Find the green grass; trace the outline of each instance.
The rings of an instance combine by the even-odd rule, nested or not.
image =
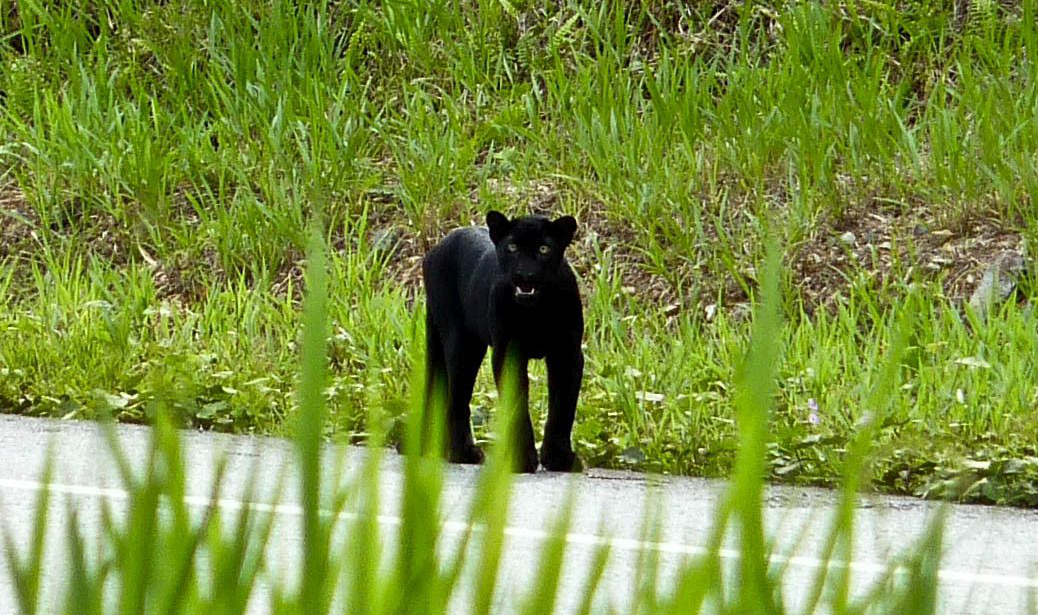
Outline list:
[[[575,213],[583,229],[570,255],[582,279],[587,321],[587,370],[574,438],[578,453],[592,465],[724,477],[737,465],[735,365],[750,336],[747,308],[762,286],[756,266],[770,237],[782,236],[786,250],[775,393],[764,470],[774,480],[835,485],[864,418],[900,306],[911,302],[916,312],[885,419],[876,427],[866,483],[883,490],[1027,505],[1038,505],[1034,313],[1012,302],[983,322],[962,313],[965,281],[997,248],[1036,238],[1038,55],[1035,4],[925,2],[699,3],[684,9],[660,2],[453,1],[172,3],[90,0],[59,3],[17,0],[0,11],[0,412],[147,421],[157,406],[170,409],[178,423],[227,430],[287,434],[301,408],[295,392],[302,276],[312,215],[322,211],[329,245],[327,435],[359,442],[373,433],[401,434],[415,359],[409,345],[423,326],[414,259],[451,227],[480,219],[488,208]],[[493,386],[484,373],[474,401],[478,435],[486,437]],[[534,370],[531,406],[544,418],[544,372]],[[392,254],[375,247],[372,237],[387,230],[403,242]],[[849,229],[858,241],[852,250],[838,239]]]
[[[101,535],[85,537],[70,499],[66,538],[58,543],[56,555],[65,557],[67,571],[44,565],[51,492],[41,489],[27,554],[5,526],[5,556],[20,613],[244,613],[250,602],[269,598],[271,613],[419,614],[512,612],[538,614],[555,612],[574,493],[563,504],[543,544],[534,575],[518,597],[499,587],[513,460],[507,416],[495,420],[497,439],[478,478],[467,530],[452,550],[442,538],[442,475],[445,465],[438,455],[406,455],[398,524],[380,525],[380,435],[375,434],[357,478],[343,485],[340,473],[322,464],[322,433],[328,408],[321,393],[327,382],[327,275],[325,251],[318,233],[310,241],[298,395],[300,411],[295,429],[301,521],[301,573],[296,581],[285,578],[285,567],[267,561],[274,513],[242,505],[236,517],[220,503],[223,461],[218,463],[208,506],[193,511],[185,496],[185,469],[179,434],[160,410],[143,471],[136,473],[109,424],[104,425],[128,497],[120,505],[105,502]],[[762,275],[762,297],[754,313],[750,346],[741,354],[735,386],[740,453],[728,488],[719,503],[707,552],[680,565],[671,590],[659,589],[660,554],[643,547],[634,572],[637,582],[626,613],[789,613],[784,603],[793,598],[782,586],[783,568],[772,563],[771,541],[762,524],[763,469],[767,461],[767,428],[774,405],[774,386],[780,342],[780,253],[773,242]],[[858,473],[868,458],[872,432],[864,431],[849,454],[841,507],[837,507],[828,544],[803,612],[876,613],[936,613],[942,522],[936,517],[919,545],[909,548],[867,592],[850,595],[851,568],[839,564],[850,557]],[[614,613],[619,607],[597,593],[611,554],[609,542],[596,547],[586,580],[574,588],[581,613]],[[895,334],[898,343],[881,360],[881,375],[869,398],[884,410],[893,396],[893,378],[905,349],[905,333],[914,326],[914,311],[903,310]],[[416,449],[423,425],[422,410],[443,405],[442,394],[423,400],[425,387],[416,386],[404,444]],[[729,535],[738,538],[739,557],[734,570],[723,562],[721,546]],[[651,545],[659,528],[650,503],[646,507],[643,545]],[[514,405],[516,371],[506,370],[503,405]],[[268,598],[257,584],[260,578],[273,585]],[[243,501],[250,502],[256,485],[249,484]],[[471,589],[468,599],[454,600],[459,593]],[[49,464],[44,470],[44,483],[51,475]],[[392,546],[383,552],[383,538]]]

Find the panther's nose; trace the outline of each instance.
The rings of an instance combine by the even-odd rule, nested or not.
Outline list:
[[[534,281],[535,276],[533,271],[525,269],[520,269],[516,271],[515,280],[517,282],[529,283]]]

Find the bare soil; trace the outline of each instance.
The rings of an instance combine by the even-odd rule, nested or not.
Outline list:
[[[831,308],[856,280],[868,276],[878,285],[905,284],[919,280],[938,280],[948,300],[958,305],[974,290],[986,267],[1007,250],[1021,249],[1021,235],[998,221],[980,216],[950,227],[923,207],[895,208],[878,201],[852,208],[839,217],[818,221],[805,239],[789,247],[787,265],[806,312]],[[608,217],[601,206],[591,203],[584,207],[575,244],[568,254],[587,294],[599,267],[595,247],[609,249],[623,291],[658,306],[667,318],[691,308],[710,315],[717,297],[723,298],[720,308],[744,313],[748,298],[737,283],[725,275],[712,279],[679,262],[666,278],[655,272],[638,248],[639,238],[633,229]],[[181,258],[161,259],[133,242],[128,230],[110,220],[92,220],[81,237],[86,253],[118,263],[143,259],[154,271],[160,297],[192,303],[203,299],[207,280],[198,280],[192,271],[222,271],[214,250],[203,250],[204,264],[183,262]],[[380,212],[370,219],[369,243],[381,231],[390,230],[393,246],[389,254],[390,280],[404,286],[412,300],[421,296],[421,256],[440,236],[412,232],[406,226],[404,213],[396,203],[386,202],[373,209]],[[15,185],[0,186],[0,258],[34,258],[41,220],[23,193]],[[549,181],[515,184],[501,180],[489,182],[488,188],[522,212],[557,215],[560,199],[558,189]],[[290,287],[301,293],[303,254],[295,250],[275,277],[274,292],[281,292]],[[349,238],[337,237],[335,248],[342,249]],[[673,280],[691,280],[695,275],[697,284],[675,284]],[[699,289],[695,297],[686,289]],[[478,204],[478,193],[469,195]]]

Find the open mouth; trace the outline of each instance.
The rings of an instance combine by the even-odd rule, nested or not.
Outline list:
[[[536,287],[530,284],[517,284],[515,288],[515,293],[516,297],[521,298],[529,298],[535,296],[537,292]]]

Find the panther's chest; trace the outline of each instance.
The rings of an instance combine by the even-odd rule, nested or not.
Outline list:
[[[525,357],[535,359],[542,359],[548,354],[552,346],[553,340],[557,343],[557,336],[552,335],[540,328],[528,328],[530,329],[520,330],[514,339],[517,343],[520,354]]]
[[[492,343],[496,345],[506,341],[514,345],[525,358],[539,359],[543,358],[560,343],[564,333],[559,329],[559,316],[546,310],[520,309],[510,309],[496,315],[495,319],[497,326],[492,335]]]

